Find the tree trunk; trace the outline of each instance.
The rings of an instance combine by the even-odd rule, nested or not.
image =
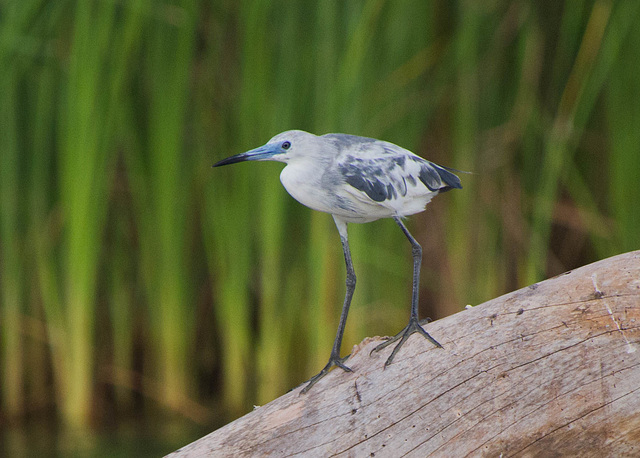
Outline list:
[[[427,325],[426,330],[444,346],[441,350],[415,333],[386,370],[382,368],[391,348],[369,355],[382,338],[368,338],[355,347],[347,363],[354,371],[350,373],[335,369],[306,394],[300,395],[301,386],[168,456],[377,456],[563,456],[640,456],[640,291],[640,250],[600,261],[503,296]]]

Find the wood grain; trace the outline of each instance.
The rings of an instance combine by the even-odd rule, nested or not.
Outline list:
[[[640,456],[640,250],[600,261],[503,296],[427,325],[425,329],[445,347],[439,350],[415,333],[398,354],[393,364],[383,371],[383,364],[391,349],[369,355],[382,338],[368,338],[354,348],[348,364],[355,372],[333,371],[305,395],[300,395],[300,387],[169,455],[174,457],[211,456],[374,456],[379,457],[416,456]]]

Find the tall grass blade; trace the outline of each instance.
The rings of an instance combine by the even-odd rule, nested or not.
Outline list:
[[[616,238],[607,254],[612,254],[622,251],[637,250],[640,246],[640,207],[632,203],[640,202],[640,186],[637,185],[640,178],[640,158],[637,152],[640,141],[640,108],[636,102],[640,96],[640,80],[634,76],[640,71],[640,61],[637,56],[640,43],[640,33],[638,27],[630,27],[626,40],[621,45],[619,58],[615,61],[607,87],[608,126],[610,131],[611,167],[609,178],[611,192],[609,209],[615,223]],[[637,17],[636,11],[624,10],[624,14]]]
[[[158,352],[156,357],[163,400],[170,406],[177,406],[194,391],[189,375],[191,369],[190,358],[194,323],[190,303],[189,267],[186,261],[187,203],[188,157],[185,153],[184,125],[188,99],[189,71],[194,44],[195,2],[183,1],[173,7],[159,5],[153,12],[161,19],[150,24],[150,48],[148,52],[149,73],[154,76],[150,83],[150,94],[147,144],[149,200],[143,228],[148,242],[145,248],[152,251],[146,254],[152,264],[148,266],[153,277],[148,291]]]
[[[62,359],[64,374],[58,374],[63,386],[61,407],[65,420],[72,426],[85,425],[91,415],[94,371],[95,305],[98,268],[101,255],[101,244],[106,213],[109,124],[106,114],[108,80],[104,70],[114,31],[115,11],[113,3],[79,2],[75,11],[73,27],[73,39],[69,60],[69,73],[60,114],[63,121],[59,134],[60,200],[64,218],[63,273],[61,282],[64,293],[64,335],[66,355]]]
[[[19,131],[17,120],[19,111],[18,104],[18,76],[15,68],[0,75],[0,122],[4,132],[0,137],[0,204],[1,209],[0,216],[0,354],[2,381],[0,394],[2,402],[2,408],[8,415],[16,416],[21,414],[24,403],[24,347],[22,334],[23,326],[22,322],[24,311],[24,252],[22,247],[24,242],[23,231],[20,222],[20,209],[23,205],[22,198],[19,161],[20,153],[17,135]]]

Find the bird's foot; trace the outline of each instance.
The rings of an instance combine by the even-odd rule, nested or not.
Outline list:
[[[352,369],[347,366],[343,363],[348,359],[350,355],[348,355],[342,358],[332,355],[329,360],[326,366],[317,374],[310,379],[305,387],[301,390],[301,394],[307,393],[311,388],[316,383],[326,375],[328,374],[330,370],[334,367],[338,367],[342,369],[346,372],[352,372]]]
[[[384,365],[385,368],[391,364],[396,354],[412,334],[417,333],[421,334],[422,336],[426,338],[438,347],[442,348],[442,345],[427,333],[416,318],[411,318],[408,325],[400,333],[377,346],[369,353],[377,352],[385,348],[398,340],[401,340],[394,348]]]

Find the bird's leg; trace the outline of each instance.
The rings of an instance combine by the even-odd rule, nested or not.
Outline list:
[[[329,360],[325,367],[317,374],[311,378],[306,386],[300,393],[306,393],[309,389],[329,372],[333,366],[339,367],[348,372],[352,371],[349,367],[344,364],[349,355],[341,359],[340,352],[341,345],[351,301],[355,289],[356,281],[356,277],[351,257],[347,234],[346,223],[340,220],[335,220],[340,236],[343,249],[346,266],[346,292],[338,328]]]
[[[418,317],[419,287],[420,274],[422,255],[422,248],[410,233],[398,216],[393,218],[402,230],[412,246],[413,264],[413,285],[411,311],[409,323],[400,333],[377,346],[372,351],[378,351],[399,340],[400,341],[394,348],[391,354],[385,362],[385,367],[391,364],[396,354],[412,333],[418,332],[438,347],[443,347],[423,329],[419,322]]]

